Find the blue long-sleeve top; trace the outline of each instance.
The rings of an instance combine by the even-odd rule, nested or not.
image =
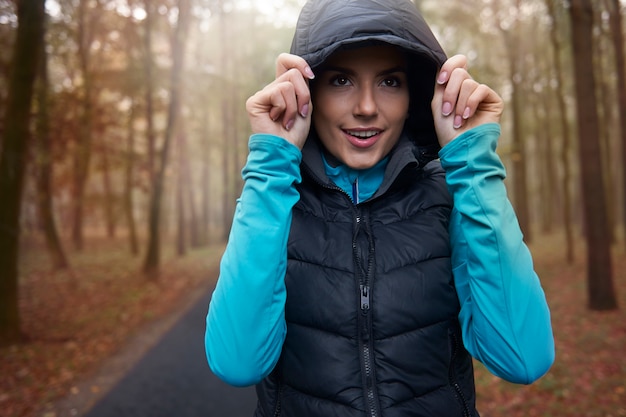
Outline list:
[[[554,343],[548,305],[504,185],[505,169],[495,150],[500,131],[499,124],[486,124],[466,132],[440,150],[439,155],[454,202],[450,225],[453,273],[461,308],[459,316],[465,348],[495,375],[514,383],[531,383],[546,373],[554,360]],[[293,207],[300,198],[295,185],[301,181],[299,166],[302,157],[299,149],[280,137],[258,134],[250,137],[248,161],[243,170],[244,188],[238,201],[229,240],[221,262],[220,275],[209,306],[205,337],[206,355],[212,371],[223,380],[236,387],[256,384],[270,373],[278,361],[286,332],[284,310],[286,291],[284,280],[287,262],[287,244]],[[357,198],[362,201],[373,194],[382,181],[385,159],[370,170],[361,173],[326,165],[326,171],[331,179],[351,196],[354,175],[358,175],[361,193]]]

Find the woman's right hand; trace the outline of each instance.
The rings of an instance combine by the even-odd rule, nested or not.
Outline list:
[[[276,65],[276,77],[274,81],[249,98],[245,104],[253,133],[262,133],[271,134],[282,137],[300,149],[304,146],[310,128],[312,107],[308,82],[314,75],[305,60],[298,56],[284,53],[279,55]]]

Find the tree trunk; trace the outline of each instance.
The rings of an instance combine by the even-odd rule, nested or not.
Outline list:
[[[37,88],[37,101],[38,105],[36,134],[35,138],[36,144],[36,155],[35,159],[37,167],[37,202],[47,248],[51,258],[53,269],[66,269],[70,267],[59,237],[55,221],[52,200],[52,188],[53,168],[51,150],[51,140],[49,126],[49,101],[48,97],[49,85],[47,55],[44,42],[41,43],[39,63],[39,80]]]
[[[510,45],[508,49],[510,50],[510,57],[512,90],[512,110],[513,124],[512,147],[512,163],[514,175],[513,180],[515,208],[519,221],[520,227],[524,234],[525,241],[529,243],[532,239],[530,218],[527,179],[527,170],[526,163],[527,155],[522,127],[522,95],[519,82],[516,82],[516,78],[521,74],[519,66],[519,58],[515,56],[514,51],[518,49]]]
[[[222,209],[222,239],[226,240],[229,234],[232,221],[231,210],[231,194],[232,184],[230,164],[231,160],[229,156],[232,145],[230,133],[230,97],[230,90],[228,87],[228,80],[225,80],[222,84],[223,89],[221,99],[221,109],[222,131],[223,144],[222,167],[223,180]],[[220,57],[221,72],[225,78],[229,72],[229,51],[227,39],[227,32],[226,15],[225,17],[223,2],[220,0],[219,4],[220,10],[219,24],[220,30],[220,45],[221,59]]]
[[[92,31],[91,24],[87,20],[87,2],[79,2],[78,11],[78,55],[83,83],[82,112],[79,122],[77,145],[74,156],[73,207],[72,241],[77,250],[82,250],[84,245],[83,225],[84,209],[84,198],[92,152],[92,125],[93,111],[92,88],[90,61],[90,51],[92,39]]]
[[[552,144],[550,133],[550,115],[549,108],[547,93],[543,91],[537,94],[535,99],[531,105],[533,116],[535,120],[535,135],[537,142],[537,151],[536,162],[538,166],[539,183],[538,184],[540,197],[542,202],[541,208],[540,219],[541,229],[543,233],[551,233],[554,225],[554,210],[557,193],[556,187],[554,187],[553,179],[555,178],[553,153]]]
[[[169,153],[170,143],[175,132],[180,106],[181,87],[185,40],[188,27],[189,0],[178,0],[179,13],[172,43],[172,60],[170,98],[164,141],[160,154],[160,165],[154,179],[154,186],[150,201],[149,224],[149,236],[148,249],[144,264],[144,272],[150,279],[157,279],[160,262],[160,226],[161,202],[164,189],[165,175]]]
[[[108,154],[109,150],[105,143],[101,150],[102,166],[102,173],[104,196],[104,202],[103,200],[107,235],[110,238],[114,238],[116,230],[115,207],[115,198],[111,181],[109,154]]]
[[[183,192],[187,202],[189,218],[186,223],[189,233],[190,244],[192,248],[197,248],[201,246],[201,241],[195,200],[194,195],[193,178],[189,156],[189,153],[186,134],[183,128],[180,134],[181,155],[181,167],[184,179]]]
[[[513,190],[513,203],[518,219],[520,227],[524,235],[524,240],[529,243],[532,239],[528,192],[526,161],[527,157],[522,126],[523,105],[522,100],[521,82],[523,73],[523,59],[522,46],[519,40],[518,28],[516,23],[510,30],[501,29],[505,44],[510,72],[509,76],[511,84],[512,146]],[[519,11],[519,0],[517,0],[515,9]]]
[[[179,134],[177,138],[178,163],[177,170],[176,202],[177,220],[177,256],[183,256],[187,253],[186,236],[186,223],[184,191],[186,183],[184,166],[185,162],[185,156],[183,152],[183,135]]]
[[[558,22],[554,6],[554,0],[546,0],[546,4],[552,23],[550,30],[550,38],[552,45],[554,69],[554,74],[556,81],[556,92],[557,106],[561,130],[561,146],[560,159],[563,171],[561,182],[561,186],[563,194],[563,222],[566,242],[565,249],[565,256],[568,263],[573,264],[575,258],[574,235],[571,209],[572,205],[572,199],[570,186],[572,174],[570,159],[569,155],[572,142],[570,127],[567,118],[567,106],[565,102],[565,94],[563,86],[563,71],[560,57],[562,49],[561,42],[559,37]]]
[[[585,232],[587,243],[587,276],[589,308],[593,310],[605,310],[618,308],[613,282],[611,250],[609,240],[605,191],[602,179],[602,164],[599,137],[599,121],[597,108],[596,85],[593,64],[593,13],[591,0],[572,0],[570,9],[571,27],[576,29],[571,31],[573,49],[578,136],[585,225]]]
[[[209,128],[208,124],[209,116],[209,111],[206,109],[206,114],[203,120],[202,130],[203,132],[202,139],[203,154],[202,175],[202,206],[201,219],[202,223],[201,240],[203,245],[210,244],[211,205],[210,204],[210,173],[209,169],[211,158],[211,152],[212,148],[208,140],[209,134]]]
[[[143,3],[146,14],[144,21],[145,26],[144,41],[144,62],[145,82],[146,130],[148,153],[148,177],[152,185],[155,175],[155,161],[156,137],[154,123],[154,81],[153,70],[154,64],[152,52],[152,32],[154,13],[152,4],[154,3],[147,0]]]
[[[608,3],[610,25],[615,58],[615,62],[617,78],[618,114],[622,116],[618,118],[620,126],[620,141],[622,152],[621,158],[622,176],[622,218],[623,238],[626,242],[626,62],[624,46],[624,39],[622,17],[620,7],[620,0],[610,0]]]
[[[19,219],[29,137],[29,128],[34,85],[40,54],[36,52],[42,48],[44,28],[44,1],[20,0],[17,3],[18,28],[13,48],[12,69],[8,83],[7,104],[4,116],[4,129],[0,159],[0,226],[0,301],[0,346],[6,346],[20,341],[21,337],[20,327],[18,285],[19,231]]]
[[[605,187],[605,195],[607,199],[607,213],[608,231],[610,235],[610,244],[615,243],[616,239],[615,233],[616,211],[614,194],[611,190],[615,189],[613,170],[612,149],[612,133],[616,125],[613,123],[614,119],[614,97],[612,93],[614,86],[611,86],[611,81],[608,76],[611,67],[610,60],[611,52],[607,50],[609,37],[600,18],[596,18],[595,26],[603,28],[596,32],[593,40],[597,53],[594,54],[594,72],[597,76],[597,85],[600,99],[598,103],[600,120],[599,125],[601,157],[602,161],[603,183]]]
[[[130,108],[128,131],[128,139],[126,157],[125,182],[124,193],[124,205],[127,222],[129,241],[131,253],[134,255],[139,255],[139,247],[135,220],[134,215],[133,189],[134,183],[135,143],[135,132],[134,128],[135,114],[135,105],[133,101]]]

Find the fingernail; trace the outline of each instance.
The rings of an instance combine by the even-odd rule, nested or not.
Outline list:
[[[441,73],[440,71],[437,81],[440,85],[441,84],[445,83],[447,79],[448,75],[447,71],[442,71]]]
[[[301,112],[302,117],[307,117],[309,109],[309,106],[310,105],[306,104],[302,106],[301,110],[300,114]]]
[[[291,120],[289,120],[285,126],[285,129],[289,131],[293,126],[295,122],[292,118]]]
[[[315,77],[315,75],[312,70],[308,65],[306,68],[305,66],[305,73],[309,79],[314,79]]]
[[[469,107],[466,107],[463,114],[463,119],[468,119],[470,116],[470,111],[471,111]]]
[[[446,116],[450,115],[452,111],[452,106],[450,102],[445,102],[443,103],[442,112],[444,116]]]
[[[463,120],[461,116],[457,115],[454,120],[454,125],[453,123],[454,128],[460,128],[462,125]]]

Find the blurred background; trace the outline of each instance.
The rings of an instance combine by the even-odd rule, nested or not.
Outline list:
[[[248,126],[244,100],[273,79],[275,58],[288,50],[302,0],[0,0],[0,416],[33,416],[44,405],[76,390],[76,381],[86,376],[147,323],[172,314],[188,301],[191,290],[211,288],[242,183],[240,173],[247,155]],[[626,129],[625,1],[621,0],[415,0],[448,55],[467,54],[472,76],[496,89],[506,101],[498,150],[507,168],[507,188],[551,303],[557,344],[557,363],[549,374],[532,387],[516,387],[492,378],[477,364],[479,398],[484,415],[626,416],[626,319],[625,315]]]

